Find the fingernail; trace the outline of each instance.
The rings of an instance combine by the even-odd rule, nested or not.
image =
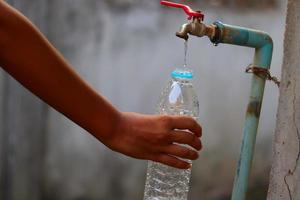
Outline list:
[[[184,168],[182,169],[187,169],[191,168],[191,164],[187,163],[186,163]]]

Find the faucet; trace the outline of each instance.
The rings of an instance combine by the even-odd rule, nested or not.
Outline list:
[[[253,74],[249,100],[244,124],[242,145],[239,160],[237,166],[233,189],[231,200],[245,200],[246,196],[251,167],[254,153],[256,137],[262,104],[265,84],[266,79],[269,79],[270,75],[269,71],[271,63],[273,50],[273,42],[271,37],[265,32],[248,28],[230,25],[217,21],[210,25],[205,25],[203,22],[204,18],[204,14],[199,11],[194,11],[188,6],[167,1],[161,1],[161,4],[164,5],[173,7],[182,8],[188,16],[188,19],[192,21],[181,26],[180,30],[175,35],[187,41],[190,35],[199,37],[208,36],[212,43],[216,46],[220,43],[224,43],[234,45],[250,47],[255,49],[255,52],[253,62],[247,69],[252,69]]]
[[[188,20],[192,20],[193,21],[182,25],[179,31],[175,33],[177,34],[175,35],[185,40],[188,40],[189,36],[189,34],[192,35],[200,37],[205,36],[205,35],[211,38],[214,36],[215,32],[215,27],[214,25],[210,25],[206,26],[203,22],[204,18],[204,14],[200,11],[196,11],[192,10],[189,6],[177,3],[166,1],[161,1],[162,5],[174,7],[183,9],[183,10],[188,16]]]
[[[214,36],[215,30],[215,26],[213,25],[206,26],[202,21],[200,18],[194,17],[192,21],[192,22],[184,24],[183,24],[178,32],[176,32],[176,36],[177,36],[183,39],[188,40],[189,36],[189,34],[192,35],[200,37],[205,36],[209,36],[207,37],[211,38]]]

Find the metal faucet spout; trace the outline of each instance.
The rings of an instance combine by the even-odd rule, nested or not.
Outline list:
[[[187,24],[183,24],[178,32],[176,32],[176,36],[186,40],[188,40],[189,36],[188,35],[189,32],[190,34],[192,27],[191,23],[185,23]]]
[[[200,37],[207,36],[211,38],[214,36],[215,30],[215,26],[213,25],[206,26],[202,21],[200,18],[194,18],[192,22],[184,24],[183,24],[178,32],[176,32],[176,36],[186,40],[188,40],[189,36],[189,34],[192,35]]]

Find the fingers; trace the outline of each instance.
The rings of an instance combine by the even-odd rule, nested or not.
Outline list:
[[[196,120],[190,117],[184,116],[172,116],[171,119],[171,125],[172,129],[187,129],[194,133],[196,136],[201,137],[202,135],[202,129],[200,125],[198,124]]]
[[[170,137],[171,137],[171,141],[177,143],[182,144],[186,144],[198,150],[201,150],[202,146],[201,142],[198,137],[191,133],[186,131],[173,130],[171,133],[172,133]]]
[[[164,154],[159,154],[155,156],[153,160],[152,158],[153,161],[162,163],[163,164],[173,167],[181,169],[187,169],[191,167],[191,165],[187,162],[179,159],[170,155]]]
[[[167,153],[166,154],[178,157],[185,159],[194,160],[198,158],[199,156],[197,151],[190,149],[189,148],[174,144],[172,144],[163,148],[163,153]]]

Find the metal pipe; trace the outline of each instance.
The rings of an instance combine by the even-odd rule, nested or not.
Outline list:
[[[254,74],[252,80],[250,98],[246,114],[246,117],[243,132],[243,137],[240,156],[238,163],[231,200],[245,200],[246,196],[250,171],[254,153],[257,132],[262,103],[265,84],[265,79]],[[216,32],[214,36],[210,40],[215,44],[224,43],[255,48],[255,53],[253,65],[266,69],[269,69],[271,64],[273,48],[273,43],[271,37],[267,33],[260,31],[241,27],[224,24],[220,22],[215,22]]]

